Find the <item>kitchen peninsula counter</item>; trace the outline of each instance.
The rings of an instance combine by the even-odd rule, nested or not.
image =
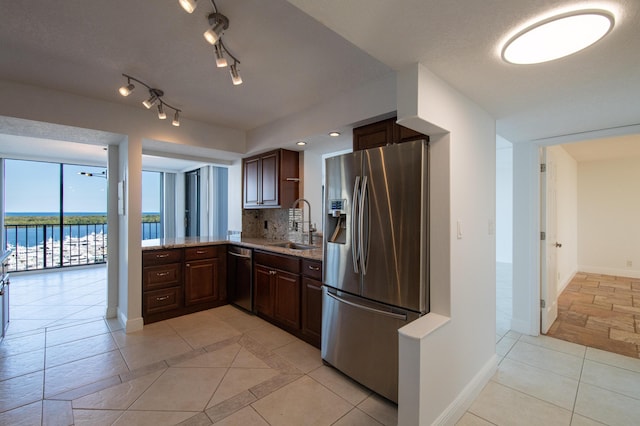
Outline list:
[[[231,240],[212,237],[182,237],[180,238],[167,238],[146,240],[142,241],[142,251],[165,249],[169,249],[231,244],[254,249],[266,250],[276,253],[314,260],[322,261],[322,249],[319,245],[317,248],[306,250],[300,250],[274,246],[286,241],[280,240],[257,238],[250,238],[244,237],[239,240]]]

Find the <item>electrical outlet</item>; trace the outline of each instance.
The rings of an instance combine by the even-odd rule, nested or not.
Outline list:
[[[264,222],[264,229],[268,229],[268,222],[266,219]]]
[[[632,267],[633,263],[631,260],[627,260],[626,262],[626,266],[628,267]]]

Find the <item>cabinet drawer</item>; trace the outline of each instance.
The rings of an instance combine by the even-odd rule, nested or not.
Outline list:
[[[307,259],[302,259],[302,274],[317,280],[320,281],[322,280],[322,262],[318,261],[315,261]]]
[[[194,260],[211,258],[218,257],[218,246],[203,246],[201,247],[194,247],[185,249],[185,260]]]
[[[300,274],[300,258],[277,254],[264,252],[256,250],[254,253],[254,263],[264,265],[273,268],[297,274]]]
[[[143,251],[143,266],[157,264],[176,263],[182,261],[182,250],[178,249],[174,249],[170,250],[157,250]]]
[[[152,290],[180,285],[182,273],[181,264],[176,263],[174,264],[160,265],[143,268],[143,291]]]
[[[143,295],[143,314],[151,314],[168,311],[180,308],[181,304],[181,287],[171,287],[166,289],[144,292]]]

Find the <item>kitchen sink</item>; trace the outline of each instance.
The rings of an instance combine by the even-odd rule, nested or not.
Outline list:
[[[317,247],[315,246],[303,244],[292,242],[281,242],[283,243],[278,243],[270,244],[268,245],[275,247],[280,247],[295,250],[307,250],[316,249]]]

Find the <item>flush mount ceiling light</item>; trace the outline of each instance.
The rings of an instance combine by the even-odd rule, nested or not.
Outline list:
[[[340,136],[340,133],[335,131],[331,132],[328,135],[332,137],[336,137]]]
[[[179,118],[179,113],[181,110],[172,106],[163,100],[164,92],[159,89],[151,87],[142,81],[126,74],[122,74],[127,80],[127,84],[119,88],[119,93],[123,96],[128,96],[135,88],[131,81],[134,81],[146,87],[150,97],[141,103],[148,109],[157,103],[158,113],[158,118],[162,120],[167,118],[164,108],[166,107],[175,111],[172,123],[176,127],[180,125]]]
[[[604,10],[579,10],[554,16],[535,23],[518,32],[505,43],[501,53],[503,60],[513,64],[532,64],[550,61],[570,55],[591,46],[610,32],[614,24],[614,17],[611,12]]]
[[[305,146],[307,143],[306,142],[301,140],[301,141],[296,142],[296,145],[301,146]]]
[[[233,85],[240,85],[243,81],[238,71],[238,66],[240,62],[237,57],[233,55],[225,45],[222,39],[223,34],[229,27],[229,19],[224,15],[219,13],[214,0],[210,0],[214,11],[207,15],[208,28],[204,33],[204,37],[206,41],[214,46],[214,50],[216,61],[216,67],[221,68],[227,67],[229,63],[225,57],[225,54],[234,60],[230,68],[230,73]],[[179,0],[179,3],[185,11],[191,14],[197,5],[197,0]]]

